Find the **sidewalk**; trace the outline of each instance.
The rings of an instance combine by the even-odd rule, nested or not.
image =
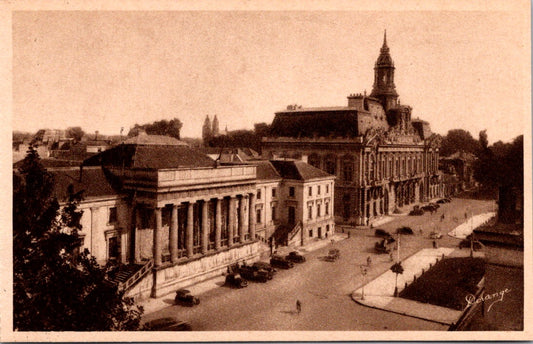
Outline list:
[[[358,303],[367,306],[431,321],[447,325],[455,323],[460,316],[462,312],[452,309],[405,299],[394,296],[395,283],[396,275],[390,270],[387,271],[373,280],[357,289],[352,294],[352,299]],[[433,265],[444,257],[449,255],[460,256],[468,255],[469,252],[451,248],[442,247],[433,249],[423,249],[408,258],[401,263],[404,269],[403,274],[398,274],[398,293],[404,289],[405,285],[410,283]],[[477,252],[476,255],[483,255]]]
[[[309,242],[306,246],[295,247],[278,247],[277,253],[283,255],[287,254],[291,251],[298,251],[304,255],[308,252],[314,251],[331,244],[333,240],[335,242],[343,240],[347,238],[347,234],[336,233],[328,239],[321,239]],[[156,298],[151,298],[139,301],[138,304],[144,308],[144,315],[155,312],[162,309],[173,305],[174,304],[173,300],[175,295],[172,293]],[[222,286],[225,282],[225,276],[221,274],[221,275],[187,287],[186,289],[190,290],[193,295],[199,295]]]
[[[482,225],[486,223],[496,216],[496,212],[490,212],[477,215],[470,218],[465,222],[459,225],[453,230],[448,233],[449,236],[461,239],[465,239],[468,235],[472,233],[473,230]]]

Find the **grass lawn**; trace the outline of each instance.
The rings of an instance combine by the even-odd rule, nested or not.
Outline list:
[[[485,273],[485,260],[480,258],[461,257],[463,258],[449,258],[440,261],[401,292],[399,296],[405,298],[417,301],[455,309],[458,310],[463,310],[467,304],[465,297],[469,294],[475,294],[477,289],[477,285]]]

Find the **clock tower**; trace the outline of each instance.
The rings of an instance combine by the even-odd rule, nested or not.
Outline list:
[[[369,96],[379,99],[386,111],[397,106],[398,93],[396,91],[394,81],[394,64],[389,53],[389,47],[387,46],[386,35],[386,30],[384,36],[383,46],[381,47],[380,54],[375,64],[374,70],[375,74],[373,88],[372,92]]]

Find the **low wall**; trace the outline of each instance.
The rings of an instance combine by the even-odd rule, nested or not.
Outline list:
[[[150,297],[159,297],[173,292],[178,289],[190,286],[214,277],[219,275],[226,271],[227,266],[239,261],[246,261],[248,264],[260,259],[259,242],[255,242],[240,246],[224,251],[189,261],[185,263],[155,268],[132,288],[128,291],[127,296],[140,300]]]

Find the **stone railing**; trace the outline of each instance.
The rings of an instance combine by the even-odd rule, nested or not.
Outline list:
[[[127,280],[124,282],[119,283],[119,289],[126,290],[127,290],[133,286],[151,271],[154,265],[154,263],[152,259],[146,263],[134,274]]]

